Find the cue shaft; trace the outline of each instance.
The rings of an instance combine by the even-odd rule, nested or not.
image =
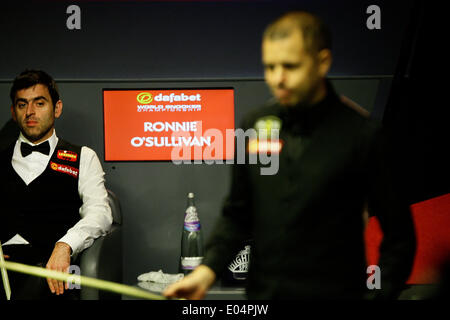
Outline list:
[[[3,283],[4,289],[6,296],[7,300],[10,300],[11,294],[11,290],[8,276],[6,268],[3,265],[4,261],[5,263],[4,259],[1,242],[0,243],[0,264],[2,265],[0,269],[1,269],[1,275]]]
[[[119,294],[140,298],[152,300],[166,300],[166,298],[160,295],[155,294],[130,286],[109,281],[72,274],[56,271],[34,266],[27,265],[19,263],[7,261],[0,261],[0,268],[5,268],[12,271],[31,275],[44,278],[50,278],[66,282],[79,284],[82,286],[90,287]]]

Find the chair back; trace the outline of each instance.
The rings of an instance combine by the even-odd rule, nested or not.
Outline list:
[[[118,197],[112,191],[108,189],[107,191],[108,193],[108,202],[110,206],[113,219],[113,224],[117,224],[121,225],[122,223],[121,207],[120,204]]]

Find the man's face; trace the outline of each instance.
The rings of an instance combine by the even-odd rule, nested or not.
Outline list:
[[[318,55],[313,55],[305,50],[303,38],[299,30],[293,30],[290,35],[284,38],[273,40],[269,38],[263,40],[262,51],[262,55],[265,72],[265,80],[270,89],[281,105],[290,106],[300,104],[309,104],[313,103],[319,86],[327,73],[323,74],[324,69],[321,65]]]
[[[62,102],[59,100],[54,108],[51,97],[47,87],[41,84],[34,85],[35,86],[17,91],[13,106],[11,108],[12,117],[17,123],[22,133],[27,139],[36,144],[48,139],[53,133],[54,123],[55,119],[60,117],[62,110]]]

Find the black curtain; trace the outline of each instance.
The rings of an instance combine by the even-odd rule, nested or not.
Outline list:
[[[450,58],[444,44],[448,42],[446,36],[447,32],[445,27],[447,20],[442,2],[426,1],[416,1],[410,14],[411,18],[403,39],[402,48],[396,72],[384,116],[383,122],[388,134],[391,147],[391,157],[399,189],[410,204],[419,202],[449,193],[449,139],[448,130],[450,120],[447,115],[448,103],[446,92],[448,85],[446,67]]]

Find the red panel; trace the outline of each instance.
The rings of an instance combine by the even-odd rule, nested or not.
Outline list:
[[[407,283],[410,284],[429,284],[438,282],[439,271],[446,259],[450,258],[450,193],[443,196],[412,205],[411,210],[416,230],[417,244],[417,250],[411,275]],[[383,235],[378,220],[373,216],[369,221],[365,234],[366,248],[366,256],[369,265],[377,264],[379,257],[379,248]]]
[[[104,90],[104,99],[105,161],[158,161],[181,160],[225,160],[234,158],[234,89],[192,89],[162,90],[157,89],[147,90]]]

